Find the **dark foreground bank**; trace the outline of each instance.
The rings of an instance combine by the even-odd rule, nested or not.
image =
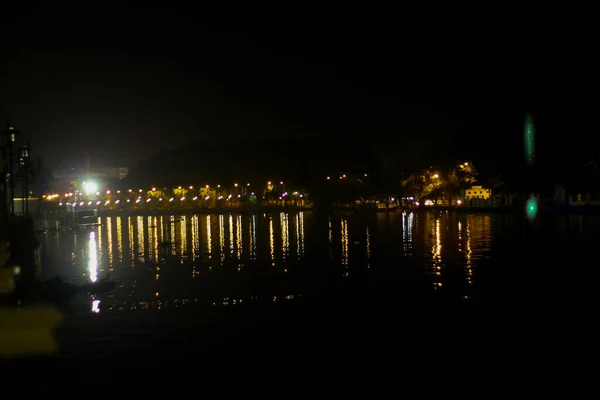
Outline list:
[[[434,296],[427,299],[406,293],[375,295],[371,292],[338,292],[337,296],[232,305],[196,305],[132,311],[115,309],[97,314],[68,311],[55,333],[61,349],[55,356],[12,361],[4,364],[3,379],[19,388],[22,394],[39,393],[66,395],[72,391],[89,391],[94,394],[148,395],[167,390],[224,390],[241,394],[263,390],[349,390],[347,385],[367,387],[378,381],[377,390],[409,376],[427,374],[433,369],[446,376],[465,370],[473,377],[481,373],[488,374],[509,363],[513,375],[525,365],[554,365],[558,357],[566,354],[564,344],[555,341],[552,352],[548,352],[547,343],[557,338],[557,329],[573,319],[548,299],[538,303],[532,294],[520,296],[515,286],[511,296],[496,296],[474,302],[454,301]],[[337,389],[340,379],[348,383]]]

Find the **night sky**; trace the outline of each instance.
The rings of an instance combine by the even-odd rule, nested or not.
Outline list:
[[[0,31],[3,45],[0,81],[0,109],[31,141],[37,154],[50,166],[88,151],[97,157],[130,167],[161,149],[171,149],[193,141],[217,143],[240,142],[268,138],[302,138],[308,145],[334,145],[338,140],[373,141],[369,146],[385,155],[413,157],[417,154],[457,159],[485,153],[488,160],[522,157],[523,112],[528,109],[535,113],[542,158],[552,159],[561,154],[600,153],[592,120],[596,104],[589,101],[599,83],[585,74],[595,69],[588,47],[591,38],[582,23],[577,30],[551,32],[523,17],[508,21],[498,13],[474,19],[455,9],[456,16],[401,10],[297,10],[225,10],[179,9],[173,6],[72,9],[53,4],[3,10]]]

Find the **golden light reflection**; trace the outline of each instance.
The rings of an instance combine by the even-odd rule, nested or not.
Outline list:
[[[463,246],[462,239],[463,241],[462,232],[462,224],[459,220],[458,222],[457,227],[457,246],[458,252],[462,252],[463,250]]]
[[[220,257],[221,265],[224,261],[225,257],[224,248],[225,250],[225,240],[224,221],[224,217],[223,215],[219,215],[219,232],[220,252]]]
[[[129,249],[129,253],[130,257],[131,267],[135,267],[135,243],[134,228],[133,221],[131,217],[128,217],[128,233],[129,241],[128,239]]]
[[[348,224],[347,219],[342,218],[340,224],[341,222],[341,261],[343,266],[347,269],[348,267],[348,244],[349,239],[348,234]],[[349,274],[346,272],[346,276]]]
[[[170,216],[170,232],[171,252],[174,257],[176,254],[176,241],[175,226],[176,222],[174,216]]]
[[[296,244],[296,248],[297,258],[299,259],[301,258],[300,253],[300,227],[299,214],[296,214],[295,219],[295,228]]]
[[[304,256],[305,247],[304,245],[305,241],[304,234],[305,236],[304,223],[304,212],[301,211],[299,214],[300,218],[299,217],[300,227],[299,231],[300,235],[300,257]]]
[[[251,231],[249,236],[250,240],[250,253],[251,259],[255,259],[256,257],[256,215],[252,215],[251,221],[251,225],[250,229]]]
[[[206,243],[208,258],[211,259],[212,257],[212,243],[211,228],[211,224],[210,215],[206,215]]]
[[[434,242],[432,246],[432,251],[433,271],[435,276],[441,276],[442,258],[442,248],[441,235],[440,220],[441,219],[437,218],[434,223],[433,230],[433,234]],[[434,281],[434,286],[437,288],[443,286],[439,280]]]
[[[97,250],[98,244],[96,240],[96,234],[93,230],[89,235],[88,250],[88,271],[89,277],[91,282],[96,282],[98,279],[98,252]]]
[[[179,223],[180,251],[181,259],[181,263],[183,263],[185,256],[187,248],[187,217],[185,216],[184,215]]]
[[[97,254],[98,261],[101,265],[103,252],[102,251],[102,222],[101,217],[98,217],[97,220],[98,227],[97,234],[98,247],[97,251],[98,255]]]
[[[280,222],[282,242],[282,250],[283,260],[286,261],[289,253],[289,226],[288,215],[285,213],[280,213]]]
[[[113,253],[112,232],[112,217],[107,217],[106,219],[107,235],[107,248],[109,263],[109,271],[112,271],[113,261]]]
[[[197,257],[199,248],[199,224],[198,217],[199,216],[195,215],[192,217],[191,232],[192,255],[192,260],[195,261]]]
[[[159,244],[164,242],[165,238],[164,237],[164,223],[163,216],[160,216],[157,221],[157,225],[158,235]]]
[[[466,279],[469,284],[472,284],[473,280],[472,277],[473,273],[472,268],[472,262],[473,252],[471,244],[471,225],[469,220],[469,216],[467,216],[466,227],[466,260],[465,265],[466,275]]]
[[[118,216],[116,219],[117,238],[117,242],[118,254],[119,262],[123,262],[123,245],[122,224],[122,217]]]
[[[233,221],[233,217],[230,213],[228,222],[229,228],[229,242],[230,252],[230,256],[233,256],[234,252],[234,243],[235,243],[234,239],[234,235],[233,231],[234,227]]]
[[[242,220],[241,215],[237,215],[236,220],[236,238],[237,258],[241,260],[242,254]]]
[[[274,234],[274,230],[273,221],[271,217],[269,217],[269,227],[270,247],[270,256],[272,261],[274,262],[272,264],[274,267],[275,263],[275,249]]]
[[[145,260],[145,254],[144,231],[144,219],[141,215],[136,218],[137,222],[137,235],[138,247],[137,245],[138,251],[138,258],[140,262],[144,262]]]
[[[410,213],[402,213],[402,227],[403,247],[405,256],[409,256],[412,254],[413,236],[413,231],[414,215],[411,211]]]
[[[147,221],[148,229],[148,240],[150,245],[149,255],[153,258],[155,263],[158,263],[159,253],[159,245],[157,221],[157,217],[151,217],[149,216]]]

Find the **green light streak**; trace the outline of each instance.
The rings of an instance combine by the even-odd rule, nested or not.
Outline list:
[[[524,131],[524,142],[526,159],[529,164],[533,164],[535,157],[535,128],[532,115],[528,113],[525,118]]]

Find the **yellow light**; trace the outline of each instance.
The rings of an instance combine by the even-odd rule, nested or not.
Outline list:
[[[112,191],[108,190],[107,189],[106,194],[110,194],[111,192]]]
[[[208,189],[209,187],[209,185],[204,186]]]
[[[132,192],[132,189],[128,189],[128,192]]]

